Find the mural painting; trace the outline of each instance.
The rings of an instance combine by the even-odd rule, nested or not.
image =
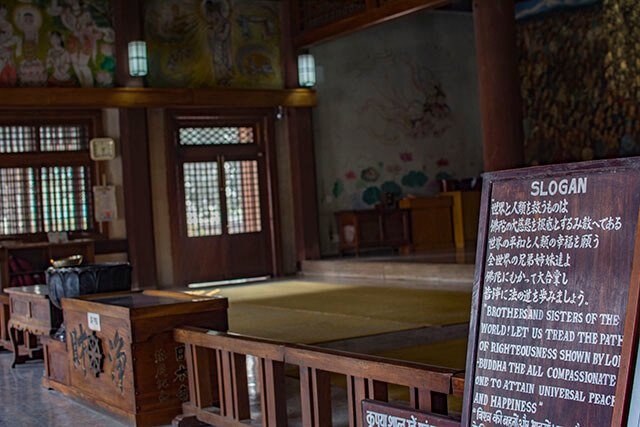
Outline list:
[[[364,113],[371,111],[390,126],[392,132],[401,132],[404,137],[416,139],[431,137],[439,137],[450,128],[452,121],[451,109],[447,102],[447,95],[443,88],[442,83],[438,81],[430,69],[417,63],[415,58],[406,55],[389,53],[386,57],[386,61],[390,69],[394,71],[394,75],[385,74],[382,84],[375,86],[374,95],[366,100],[360,111]],[[402,75],[405,80],[402,85],[397,83],[397,75]]]
[[[149,52],[149,85],[159,87],[211,87],[215,86],[253,88],[281,88],[283,84],[283,75],[281,67],[281,57],[280,2],[267,0],[150,0],[145,3],[145,29]]]
[[[338,239],[334,213],[342,210],[371,209],[381,203],[387,204],[390,194],[394,201],[410,196],[433,196],[439,192],[442,179],[477,177],[482,170],[482,149],[474,44],[473,18],[470,14],[426,12],[418,13],[318,45],[311,49],[319,69],[317,91],[319,102],[313,112],[314,132],[318,184],[321,251],[325,254],[337,253]]]
[[[622,45],[611,42],[611,32],[606,8],[616,1],[607,0],[601,4],[542,15],[518,22],[518,41],[520,56],[521,89],[524,107],[525,159],[528,164],[545,164],[628,156],[640,154],[640,97],[639,84],[633,81],[620,83],[617,79],[624,75],[623,71],[640,63],[640,47],[622,49]],[[615,26],[622,31],[619,21]]]
[[[380,161],[373,166],[369,166],[363,169],[358,173],[351,169],[345,171],[342,177],[337,178],[333,184],[332,197],[338,201],[344,196],[348,198],[352,208],[363,208],[372,207],[381,203],[383,194],[390,194],[396,201],[407,195],[422,195],[437,192],[440,180],[455,179],[454,175],[447,171],[448,160],[440,159],[433,165],[419,165],[413,162],[413,157],[411,153],[398,153],[398,163],[389,158],[388,163]],[[436,174],[432,177],[427,176],[426,171],[433,168],[435,165]]]
[[[112,26],[112,12],[109,0],[35,0],[31,2],[6,0],[0,2],[0,87],[31,86],[40,86],[63,87],[71,86],[94,87],[113,87],[115,66],[113,43],[115,36]]]
[[[374,84],[358,107],[359,126],[364,136],[385,147],[385,156],[378,159],[358,158],[355,162],[360,168],[343,170],[334,181],[332,195],[339,203],[346,204],[351,208],[363,208],[372,207],[380,203],[384,195],[391,196],[396,201],[407,195],[423,195],[437,192],[438,179],[454,176],[443,169],[442,164],[425,157],[430,144],[444,137],[453,124],[453,114],[442,82],[437,79],[433,71],[417,62],[415,58],[401,52],[384,51],[378,55],[370,55],[361,61],[355,72],[362,77],[370,72],[363,68],[382,68],[382,84]],[[448,160],[444,160],[444,166],[448,166]]]

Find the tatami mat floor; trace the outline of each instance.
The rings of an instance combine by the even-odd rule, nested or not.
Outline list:
[[[348,285],[302,280],[287,280],[240,286],[224,287],[201,291],[197,294],[216,294],[228,297],[230,306],[229,313],[230,332],[289,342],[309,344],[428,326],[467,322],[469,318],[471,296],[468,292]]]
[[[248,285],[214,288],[196,292],[200,294],[218,294],[229,298],[229,320],[231,332],[292,343],[315,344],[371,335],[401,331],[439,325],[447,325],[468,322],[472,295],[468,292],[358,285],[302,280],[287,280]],[[407,347],[395,349],[388,354],[380,352],[381,356],[458,368],[463,368],[466,351],[466,340],[460,339],[422,345],[407,342]]]

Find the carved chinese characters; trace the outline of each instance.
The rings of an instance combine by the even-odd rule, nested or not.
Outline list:
[[[111,374],[111,379],[120,392],[120,393],[124,393],[124,380],[127,361],[127,355],[124,349],[124,340],[119,331],[117,329],[113,340],[109,339],[109,351],[108,358],[112,365]]]
[[[71,332],[71,340],[73,364],[76,369],[81,369],[85,378],[89,371],[96,379],[101,374],[104,356],[101,339],[97,337],[95,331],[88,335],[81,323],[78,327]]]

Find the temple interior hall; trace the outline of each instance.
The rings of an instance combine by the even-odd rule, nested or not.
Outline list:
[[[504,171],[519,179],[519,169],[569,174],[585,162],[609,161],[600,173],[614,173],[640,154],[640,2],[627,0],[1,0],[0,5],[0,427],[29,426],[350,426],[415,425],[418,414],[428,426],[478,425],[483,412],[472,404],[479,315],[487,309],[483,287],[493,202],[488,182]],[[610,407],[616,419],[640,420],[640,398],[636,406]],[[396,425],[374,418],[382,410]],[[492,265],[508,266],[511,256],[505,256]],[[616,209],[636,202],[620,197]],[[607,201],[618,191],[607,187]]]

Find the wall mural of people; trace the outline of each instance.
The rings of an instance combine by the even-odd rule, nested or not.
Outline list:
[[[148,82],[151,86],[166,87],[212,87],[281,88],[283,84],[283,74],[280,65],[281,61],[280,2],[272,0],[148,0],[145,4],[145,30],[149,53],[149,71]]]
[[[106,87],[113,86],[115,66],[113,55],[113,46],[115,35],[112,25],[111,4],[109,0],[34,0],[30,1],[10,0],[0,0],[0,86],[6,87],[17,86],[75,86],[90,87],[99,86]]]
[[[0,87],[8,87],[15,86],[17,82],[17,69],[15,63],[15,57],[21,55],[22,47],[22,39],[14,34],[14,26],[7,20],[8,10],[5,4],[0,3]]]
[[[231,24],[229,20],[230,11],[228,3],[224,1],[204,0],[202,3],[202,14],[207,26],[207,39],[213,63],[213,70],[221,85],[228,85],[233,73],[232,63],[231,36]]]

